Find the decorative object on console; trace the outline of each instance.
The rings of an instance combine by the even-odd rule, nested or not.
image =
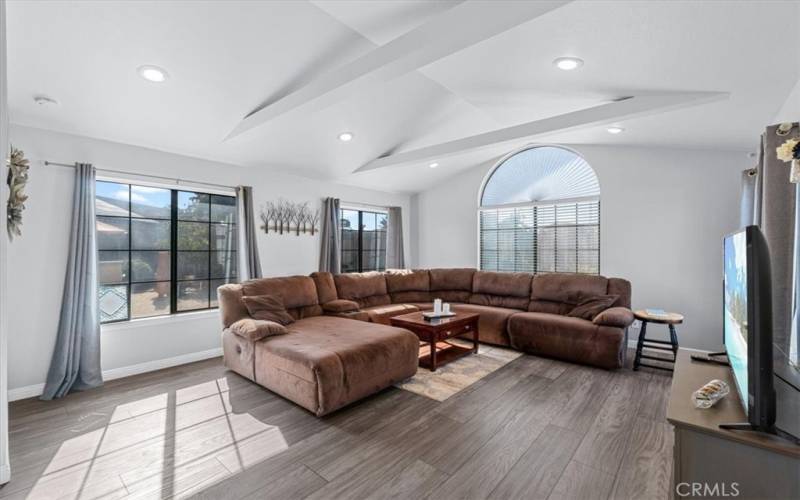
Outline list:
[[[310,209],[308,202],[296,203],[280,199],[276,202],[268,202],[261,206],[260,217],[263,223],[261,227],[268,235],[271,230],[280,234],[291,234],[293,231],[296,236],[308,233],[313,236],[316,232],[320,217],[319,209],[315,210]]]
[[[705,385],[693,393],[692,398],[695,407],[701,409],[707,409],[713,406],[730,392],[729,387],[727,383],[718,379],[714,379],[705,384]]]
[[[775,150],[778,159],[784,162],[791,163],[790,182],[795,184],[800,183],[800,139],[792,138],[787,140]]]
[[[7,183],[9,187],[9,197],[7,203],[7,228],[9,240],[13,240],[14,235],[21,236],[22,214],[25,207],[24,203],[29,197],[23,193],[28,180],[29,161],[24,156],[24,152],[11,146],[11,156],[7,160],[8,168]]]

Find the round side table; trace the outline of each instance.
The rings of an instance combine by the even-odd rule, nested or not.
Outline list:
[[[647,359],[674,364],[679,346],[675,325],[683,323],[683,315],[676,313],[666,313],[663,315],[654,315],[650,314],[645,310],[636,310],[634,313],[635,318],[641,322],[641,327],[634,361],[633,370],[638,370],[640,366],[672,371],[672,368],[642,362],[642,359]],[[650,339],[646,339],[646,331],[648,323],[663,324],[668,326],[670,337],[669,341]],[[647,355],[642,353],[643,348],[667,351],[671,351],[674,359],[670,359]]]

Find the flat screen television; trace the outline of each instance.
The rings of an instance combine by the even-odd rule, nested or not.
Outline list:
[[[771,284],[769,252],[765,238],[757,226],[750,226],[724,237],[724,339],[725,349],[734,377],[737,391],[748,418],[747,423],[722,426],[728,428],[748,428],[774,433],[776,405],[773,377],[773,358]]]

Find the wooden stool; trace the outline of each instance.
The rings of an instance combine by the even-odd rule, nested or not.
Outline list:
[[[654,316],[650,314],[645,310],[638,310],[634,312],[635,318],[641,321],[641,327],[634,361],[633,370],[638,370],[640,366],[660,369],[669,371],[673,371],[673,368],[646,363],[641,362],[641,358],[655,360],[668,363],[674,363],[677,357],[677,353],[679,345],[675,325],[682,323],[684,318],[681,314],[673,313],[667,313],[663,315]],[[646,328],[648,323],[666,324],[668,326],[670,335],[670,341],[655,340],[646,338]],[[642,353],[643,348],[671,351],[673,354],[673,358],[669,359],[652,356]]]

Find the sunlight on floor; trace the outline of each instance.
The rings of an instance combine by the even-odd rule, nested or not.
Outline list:
[[[132,494],[150,497],[187,496],[280,452],[287,449],[288,445],[278,427],[263,423],[247,413],[234,413],[227,381],[223,378],[216,380],[118,405],[104,427],[64,441],[34,485],[27,498],[115,498]]]

